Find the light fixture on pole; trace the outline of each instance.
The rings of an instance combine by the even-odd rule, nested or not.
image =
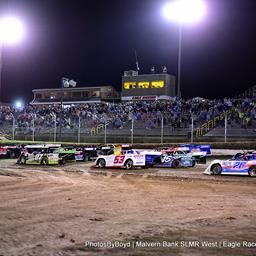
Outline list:
[[[163,9],[163,16],[167,19],[178,23],[179,25],[179,38],[178,61],[178,70],[177,91],[176,93],[179,98],[181,97],[180,82],[181,84],[181,57],[182,35],[183,25],[188,24],[193,24],[198,22],[205,16],[206,12],[206,6],[204,1],[202,0],[176,0],[174,1],[166,4]]]
[[[25,33],[23,25],[20,20],[15,17],[9,16],[1,18],[0,19],[0,101],[1,103],[2,95],[1,96],[2,89],[1,82],[2,78],[1,74],[2,74],[3,61],[2,57],[3,47],[6,45],[16,44],[17,43],[23,39]]]
[[[15,100],[14,107],[17,109],[23,109],[24,108],[24,104],[23,101],[19,100],[17,100],[16,102]]]

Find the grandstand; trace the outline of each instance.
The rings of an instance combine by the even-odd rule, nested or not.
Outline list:
[[[223,140],[224,136],[224,131],[225,115],[227,118],[227,134],[228,140],[242,138],[252,140],[256,140],[256,102],[254,98],[239,99],[207,100],[198,98],[189,100],[175,99],[160,101],[128,101],[116,103],[105,102],[99,103],[82,103],[65,107],[63,111],[63,119],[61,116],[60,105],[49,104],[29,105],[22,109],[16,109],[10,106],[1,106],[0,110],[0,131],[2,135],[17,139],[54,141],[59,139],[58,133],[61,125],[62,127],[62,140],[67,141],[77,141],[95,143],[102,143],[107,139],[108,143],[115,142],[131,142],[131,135],[134,142],[148,141],[155,142],[166,142],[178,140],[189,142],[191,138],[192,124],[191,120],[193,116],[193,135],[194,140]]]
[[[253,86],[251,87],[241,94],[238,95],[237,98],[256,98],[256,86]]]

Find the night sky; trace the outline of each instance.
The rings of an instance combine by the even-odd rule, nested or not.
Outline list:
[[[1,0],[0,5],[0,15],[9,14],[16,15],[22,19],[26,27],[26,37],[20,44],[4,47],[3,58],[2,87],[4,101],[12,102],[16,99],[23,99],[28,102],[33,99],[31,90],[37,88],[56,88],[61,86],[60,77],[65,76],[78,81],[79,86],[112,85],[120,91],[121,87],[121,77],[124,70],[136,69],[135,63],[134,50],[137,49],[141,73],[149,73],[150,68],[153,64],[158,72],[164,64],[168,67],[168,73],[177,75],[178,25],[164,19],[162,15],[162,5],[168,1],[158,0],[57,0]],[[183,97],[187,98],[199,96],[207,98],[222,98],[226,96],[231,97],[256,84],[256,24],[255,20],[256,6],[256,0],[206,0],[208,10],[206,18],[200,23],[184,27],[182,51],[182,75],[181,88]]]

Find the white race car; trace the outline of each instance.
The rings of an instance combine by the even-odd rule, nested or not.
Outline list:
[[[217,175],[223,174],[238,175],[243,175],[256,176],[256,153],[253,153],[250,152],[246,153],[239,153],[235,155],[232,159],[228,160],[214,160],[208,167],[204,172],[204,174]]]
[[[146,157],[141,151],[137,150],[131,150],[124,150],[116,151],[115,154],[107,155],[102,155],[97,158],[95,164],[96,162],[96,167],[102,168],[109,167],[115,167],[124,168],[128,170],[132,169],[134,167],[145,167]]]

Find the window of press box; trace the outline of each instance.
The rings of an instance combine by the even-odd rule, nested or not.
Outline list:
[[[136,82],[125,82],[123,86],[125,90],[126,89],[132,89],[136,88]]]
[[[150,87],[150,83],[148,82],[138,82],[138,88],[149,88]]]
[[[42,94],[38,93],[36,95],[37,100],[38,99],[42,99]]]
[[[100,97],[100,91],[93,91],[92,93],[92,97]]]
[[[164,81],[153,81],[151,84],[151,88],[163,88],[164,86]]]

